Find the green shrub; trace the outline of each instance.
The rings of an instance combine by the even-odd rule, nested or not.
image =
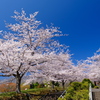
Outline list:
[[[89,89],[89,83],[87,82],[85,82],[81,84],[81,89]]]
[[[55,84],[55,86],[59,87],[59,82],[55,82],[54,86]]]
[[[39,83],[37,82],[33,84],[33,87],[36,88],[39,86]]]
[[[37,81],[36,83],[30,84],[30,89],[37,88],[44,88],[45,86],[42,82],[40,85]]]
[[[81,82],[83,83],[87,82],[92,84],[91,85],[93,88],[95,86],[89,79],[85,79]]]
[[[72,98],[72,100],[88,100],[89,98],[89,94],[88,96],[89,91],[84,89],[83,90],[75,91],[75,94]]]
[[[74,89],[75,90],[79,90],[81,87],[81,83],[79,82],[72,82],[71,85]]]
[[[98,89],[99,89],[99,86],[96,86],[93,88]]]
[[[74,94],[75,89],[74,91],[74,87],[71,86],[67,89],[67,93]]]
[[[68,93],[63,97],[67,100],[73,100],[72,97],[73,99],[73,95],[70,93]]]
[[[72,82],[69,87],[68,86],[67,92],[64,97],[65,98],[60,98],[57,100],[89,100],[89,83],[93,83],[88,79],[85,79],[81,82]]]

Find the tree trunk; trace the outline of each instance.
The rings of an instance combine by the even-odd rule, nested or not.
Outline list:
[[[94,80],[94,85],[97,86],[97,82],[95,81]]]
[[[64,88],[65,83],[64,80],[62,80],[62,84],[63,90],[65,87]]]
[[[21,93],[21,86],[20,88],[21,82],[21,78],[18,74],[16,77],[16,91],[17,93]]]
[[[55,82],[53,81],[51,81],[52,85],[52,89],[54,89],[54,86]]]

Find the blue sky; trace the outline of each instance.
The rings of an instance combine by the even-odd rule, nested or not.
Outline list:
[[[14,14],[14,10],[21,12],[21,8],[23,8],[26,12],[28,14],[36,12],[34,11],[39,11],[39,13],[36,18],[42,21],[43,25],[48,24],[46,25],[50,25],[52,22],[54,25],[55,26],[60,27],[60,31],[61,30],[63,34],[68,34],[70,35],[66,37],[62,37],[56,38],[61,42],[59,43],[65,44],[69,46],[70,53],[73,54],[72,58],[74,61],[77,60],[85,59],[90,56],[91,56],[99,49],[100,45],[100,0],[0,0],[0,30],[6,30],[4,22],[5,19],[8,23],[12,23],[13,21],[13,19],[9,16],[13,16]]]

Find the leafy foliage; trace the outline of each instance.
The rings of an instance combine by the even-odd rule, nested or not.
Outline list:
[[[55,86],[59,87],[59,85],[60,85],[58,81],[56,83],[55,81]]]
[[[81,87],[81,83],[79,82],[72,82],[70,86],[74,88],[75,91],[76,89],[76,91],[80,89]]]
[[[99,86],[94,86],[95,89],[99,89]]]
[[[72,82],[68,88],[67,91],[66,96],[65,94],[64,98],[59,98],[59,100],[88,100],[89,98],[89,83],[90,83],[92,82],[88,79],[85,79],[81,82]]]
[[[88,82],[86,83],[91,84],[92,87],[96,86],[88,79],[85,79],[81,82],[83,83]]]

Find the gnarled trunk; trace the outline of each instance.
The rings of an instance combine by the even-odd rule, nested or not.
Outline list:
[[[20,88],[21,83],[21,79],[20,75],[17,75],[16,78],[16,91],[17,93],[21,93],[21,86]]]

